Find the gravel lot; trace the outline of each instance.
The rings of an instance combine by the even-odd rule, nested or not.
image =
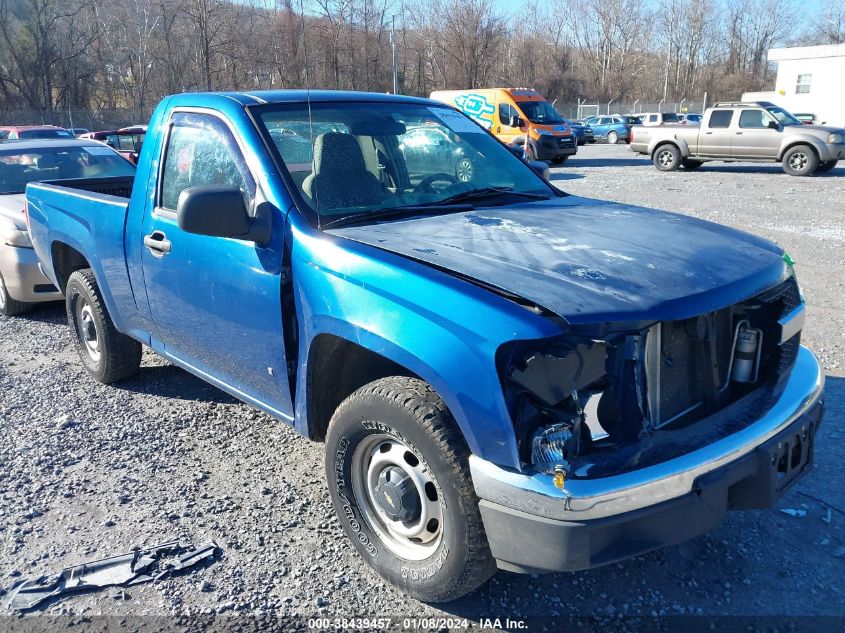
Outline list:
[[[85,376],[72,345],[61,304],[41,306],[28,317],[0,320],[0,587],[8,588],[18,579],[181,537],[199,543],[214,538],[224,551],[219,560],[184,576],[127,589],[128,600],[115,600],[104,591],[46,606],[45,613],[145,615],[164,614],[233,613],[343,617],[353,615],[495,617],[523,618],[542,615],[587,616],[618,622],[624,617],[686,614],[795,615],[845,615],[845,440],[839,424],[845,414],[845,274],[845,163],[827,176],[801,179],[785,176],[777,165],[715,164],[690,172],[661,173],[623,146],[586,146],[551,178],[570,193],[668,209],[745,229],[777,240],[793,255],[810,309],[804,340],[821,358],[828,377],[827,415],[817,440],[815,468],[773,510],[735,513],[707,536],[619,564],[586,572],[533,577],[502,573],[480,591],[455,603],[434,607],[409,599],[380,580],[355,555],[334,518],[323,478],[322,446],[298,437],[288,428],[147,352],[138,378],[107,388]],[[793,517],[779,511],[784,508],[807,511],[805,517]]]

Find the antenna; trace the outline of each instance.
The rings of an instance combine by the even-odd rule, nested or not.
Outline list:
[[[313,130],[313,121],[311,104],[310,87],[309,62],[305,21],[304,0],[300,0],[301,20],[301,24],[304,58],[305,64],[304,68],[305,72],[306,96],[308,114],[309,130],[309,135],[312,148],[312,173],[314,168],[313,163],[314,146],[315,142]],[[317,209],[318,227],[320,223],[318,187],[316,181],[313,189],[314,199]]]

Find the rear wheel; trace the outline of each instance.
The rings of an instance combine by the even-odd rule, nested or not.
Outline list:
[[[349,396],[333,415],[326,438],[326,468],[330,496],[345,533],[362,558],[384,578],[412,596],[425,601],[452,601],[472,591],[491,578],[496,568],[487,541],[469,470],[469,450],[445,404],[429,385],[419,379],[397,376],[374,381]]]
[[[789,149],[784,155],[782,161],[784,172],[793,176],[809,176],[816,172],[819,165],[818,157],[810,146],[806,145],[798,145]]]
[[[815,173],[827,173],[834,169],[837,166],[838,162],[837,160],[832,160],[830,161],[826,161],[819,163]]]
[[[683,167],[688,170],[693,170],[699,168],[703,163],[703,161],[694,160],[690,159],[684,159],[682,162]]]
[[[679,149],[675,146],[671,144],[665,144],[658,147],[653,154],[653,162],[656,168],[661,171],[672,171],[677,170],[681,163],[682,157]]]
[[[618,133],[614,131],[610,131],[607,136],[607,142],[610,144],[616,144],[618,141]]]
[[[0,315],[7,316],[16,316],[28,312],[31,308],[33,304],[18,301],[12,298],[9,293],[2,275],[0,275]]]
[[[140,367],[142,347],[140,343],[116,330],[103,301],[93,272],[88,268],[73,273],[68,280],[66,294],[66,306],[68,321],[75,335],[75,345],[85,368],[96,380],[106,384],[129,377],[137,373]]]

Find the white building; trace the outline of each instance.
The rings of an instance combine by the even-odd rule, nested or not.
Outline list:
[[[795,114],[813,114],[817,124],[845,127],[845,44],[769,49],[768,61],[778,63],[775,91],[743,93],[743,101],[768,100]]]

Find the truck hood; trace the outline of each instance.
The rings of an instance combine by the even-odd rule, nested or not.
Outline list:
[[[536,303],[573,324],[687,318],[732,305],[779,283],[789,275],[782,249],[772,242],[723,226],[679,214],[570,196],[543,201],[436,216],[418,217],[370,225],[330,229],[328,233],[410,258]]]

